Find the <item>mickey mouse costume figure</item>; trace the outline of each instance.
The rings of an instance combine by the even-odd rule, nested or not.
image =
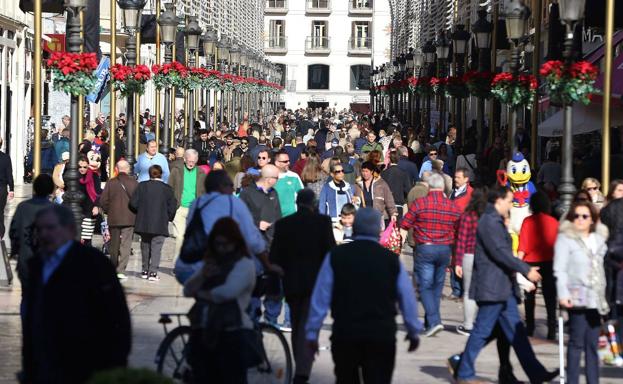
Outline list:
[[[518,152],[513,155],[512,159],[508,162],[506,171],[498,171],[498,180],[501,185],[505,185],[509,187],[513,193],[513,205],[510,215],[510,225],[511,229],[515,234],[519,234],[523,221],[527,217],[531,215],[529,205],[531,196],[536,192],[536,188],[531,181],[531,170],[530,165],[521,152]]]

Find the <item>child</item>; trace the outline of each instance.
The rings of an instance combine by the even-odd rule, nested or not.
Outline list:
[[[353,226],[356,209],[354,205],[350,203],[346,203],[341,209],[339,221],[334,224],[333,232],[337,244],[341,244],[346,243],[352,241],[353,237],[353,231],[352,226]]]

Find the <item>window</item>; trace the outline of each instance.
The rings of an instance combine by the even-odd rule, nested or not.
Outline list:
[[[270,20],[269,29],[269,48],[285,48],[285,20]]]
[[[328,35],[328,21],[312,20],[311,43],[311,48],[328,48],[328,42],[329,44]]]
[[[368,90],[370,86],[370,65],[354,65],[350,67],[350,90]]]
[[[278,84],[284,87],[286,86],[287,74],[287,66],[286,64],[276,63],[276,65],[281,71],[281,79],[280,77]]]
[[[314,65],[308,65],[308,89],[312,90],[316,89],[321,90],[329,90],[329,66],[321,64],[316,64]]]
[[[360,49],[371,49],[370,22],[366,21],[357,21],[352,23],[351,44],[351,48]]]
[[[351,2],[353,9],[367,9],[371,8],[371,6],[372,0],[351,0]]]
[[[286,6],[286,0],[267,0],[266,3],[266,8],[285,8]]]

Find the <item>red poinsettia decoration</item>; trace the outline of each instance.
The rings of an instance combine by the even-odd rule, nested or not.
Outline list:
[[[446,84],[446,94],[453,97],[458,98],[467,98],[469,95],[469,91],[462,76],[448,76]]]
[[[448,84],[448,79],[445,77],[431,77],[430,80],[430,86],[432,87],[433,91],[436,95],[442,95],[445,93],[447,82]]]
[[[556,105],[570,105],[577,101],[579,101],[586,105],[590,103],[592,95],[595,91],[593,85],[599,73],[598,68],[592,64],[586,61],[575,62],[570,65],[567,65],[561,61],[553,60],[543,64],[540,70],[540,75],[545,78],[550,98],[550,102]]]
[[[143,95],[145,88],[145,84],[151,77],[151,70],[145,65],[128,66],[120,64],[116,64],[111,67],[110,72],[112,78],[114,90],[119,92],[119,97],[126,97],[135,94]]]
[[[153,74],[153,81],[157,89],[172,87],[176,87],[185,88],[188,77],[189,69],[181,63],[176,61],[162,65],[153,65],[151,69]]]
[[[468,71],[463,77],[465,84],[467,87],[470,94],[475,97],[488,99],[487,98],[491,97],[491,83],[493,79],[493,73],[486,71]]]
[[[431,78],[427,77],[412,77],[407,79],[409,86],[410,91],[421,96],[430,95],[433,91],[431,84]]]
[[[51,69],[54,78],[53,89],[58,91],[62,91],[76,96],[90,93],[96,82],[96,78],[93,73],[98,64],[96,53],[80,53],[54,52],[46,63],[47,67]]]
[[[538,84],[535,76],[531,75],[521,75],[515,76],[511,73],[507,72],[496,74],[492,81],[492,94],[503,103],[515,108],[524,105],[528,108],[530,108],[534,100]]]

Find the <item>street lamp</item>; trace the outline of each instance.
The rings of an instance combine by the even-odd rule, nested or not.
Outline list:
[[[487,20],[487,12],[485,8],[480,8],[478,11],[478,20],[471,26],[476,47],[478,50],[478,71],[481,72],[490,71],[491,61],[489,57],[489,53],[491,48],[492,40],[493,23]],[[483,134],[485,101],[483,97],[478,97],[477,112],[477,153],[481,153],[483,148],[484,140]]]
[[[443,30],[439,32],[436,44],[436,52],[438,60],[438,71],[437,76],[441,78],[446,77],[446,63],[449,56],[450,50],[450,44],[446,36],[446,34]],[[444,134],[446,129],[446,118],[445,114],[446,110],[446,99],[443,94],[438,97],[439,103],[439,110],[440,114],[439,127],[439,132],[436,132],[436,134]]]
[[[189,51],[189,67],[195,67],[195,53],[199,47],[199,38],[203,32],[198,23],[196,16],[188,16],[188,22],[184,31],[186,39],[186,46]],[[189,89],[188,96],[189,105],[187,110],[189,124],[188,131],[188,137],[187,144],[188,148],[192,148],[194,141],[194,127],[195,123],[194,119],[195,117],[194,108],[194,89]]]
[[[463,76],[464,70],[464,62],[469,40],[471,36],[470,33],[465,30],[465,24],[457,24],[454,31],[451,36],[453,44],[453,52],[455,56],[455,75],[459,77]],[[465,143],[464,142],[465,127],[462,118],[462,105],[463,101],[459,98],[455,99],[455,104],[454,119],[457,127],[461,132],[461,144]]]
[[[414,67],[418,70],[417,77],[419,78],[421,75],[422,69],[424,65],[424,54],[420,51],[416,51],[413,55]],[[420,125],[422,124],[421,107],[421,98],[416,92],[415,97],[416,104],[415,109],[415,121]],[[415,75],[415,68],[414,70],[414,77]]]
[[[175,14],[174,3],[165,3],[165,10],[159,17],[158,23],[160,27],[161,39],[165,46],[165,52],[164,56],[165,64],[171,63],[172,59],[172,47],[176,40],[178,20]],[[168,86],[165,90],[164,113],[164,121],[162,145],[160,147],[160,151],[163,155],[167,154],[170,145],[169,141],[170,137],[169,133],[171,116],[170,107],[171,90]]]
[[[208,26],[204,35],[203,36],[202,41],[204,53],[206,59],[206,63],[207,69],[216,69],[217,65],[215,58],[216,50],[216,44],[218,40],[218,35],[215,30]],[[211,90],[208,88],[206,88],[206,104],[205,123],[205,127],[208,128],[210,127],[210,118],[211,100],[210,96]],[[216,107],[214,113],[215,118],[214,122],[216,122]],[[216,102],[216,92],[215,94],[215,104]]]
[[[240,75],[240,63],[241,49],[237,42],[238,41],[234,41],[230,50],[230,56],[231,66],[232,66],[231,70],[234,75]],[[232,103],[232,111],[230,111],[230,121],[232,125],[238,121],[239,121],[239,117],[237,115],[237,93],[234,89],[231,93]]]
[[[574,184],[573,169],[573,136],[572,129],[573,109],[572,104],[564,104],[562,147],[562,166],[561,183],[558,189],[561,201],[560,208],[560,213],[566,213],[571,205],[576,189]],[[567,66],[570,66],[574,58],[573,41],[574,33],[576,25],[584,16],[585,4],[585,0],[559,0],[560,12],[560,17],[566,26],[565,49],[563,54]]]
[[[530,13],[529,9],[519,0],[513,0],[508,5],[506,12],[506,24],[507,36],[512,44],[511,65],[511,69],[513,78],[518,77],[519,63],[519,46],[520,42],[525,36],[527,25],[527,19]],[[511,108],[510,137],[511,148],[514,153],[517,150],[515,141],[515,137],[517,128],[517,108],[513,107]]]
[[[434,67],[436,50],[435,46],[432,40],[428,40],[422,49],[424,55],[424,59],[427,69],[426,77],[431,77],[434,70]],[[426,96],[426,125],[430,134],[431,131],[431,96],[429,92]]]
[[[70,115],[71,119],[70,134],[70,160],[66,167],[64,178],[66,189],[62,199],[68,204],[74,216],[76,228],[80,228],[82,220],[82,212],[81,203],[85,196],[81,191],[79,185],[80,175],[78,171],[78,164],[79,132],[81,128],[79,125],[79,96],[70,95]],[[67,0],[65,4],[65,9],[73,16],[68,19],[67,34],[68,51],[72,53],[78,53],[82,44],[81,31],[80,14],[87,6],[87,0]]]
[[[223,35],[216,45],[217,51],[217,55],[219,62],[219,69],[224,75],[227,71],[227,63],[229,59],[230,40],[227,36]],[[224,92],[225,91],[221,90],[220,94],[220,107],[219,114],[220,118],[219,123],[223,123],[224,97]],[[216,125],[214,128],[217,129]]]
[[[406,67],[405,80],[414,75],[414,70],[415,66],[414,61],[413,48],[409,48],[409,52],[405,55]],[[407,94],[408,116],[408,120],[411,125],[414,118],[413,114],[414,112],[413,108],[414,98],[412,94],[408,90],[408,85],[407,88]]]
[[[130,66],[136,65],[136,61],[137,55],[136,51],[137,47],[136,33],[140,27],[142,11],[146,3],[146,0],[116,0],[123,13],[123,24],[125,29],[130,36],[126,46],[127,50],[126,54],[127,64]],[[135,161],[135,150],[134,146],[135,142],[134,121],[134,100],[135,96],[132,92],[127,98],[126,125],[126,135],[127,139],[126,154],[126,159],[130,165],[132,175],[134,171],[133,168]]]

